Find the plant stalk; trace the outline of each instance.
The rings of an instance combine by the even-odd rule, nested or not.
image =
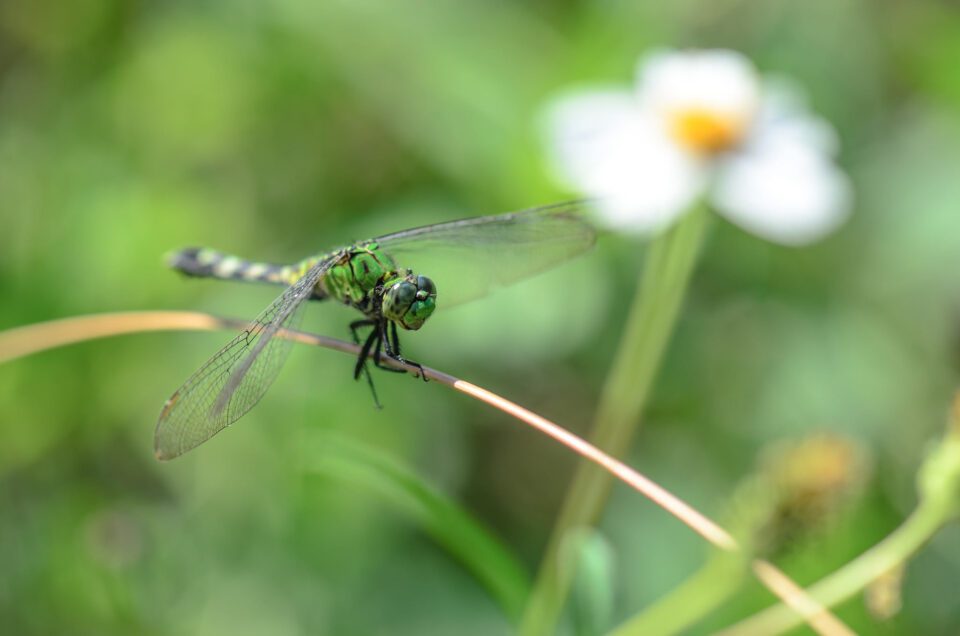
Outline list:
[[[826,607],[836,606],[855,595],[886,573],[906,563],[927,544],[940,529],[960,516],[960,394],[957,395],[947,436],[928,456],[917,475],[920,497],[919,504],[905,522],[880,542],[843,567],[807,588],[809,596]],[[801,623],[803,618],[785,605],[777,605],[766,609],[719,633],[725,636],[771,635],[785,632]]]
[[[648,253],[637,294],[633,301],[613,366],[606,380],[595,417],[591,443],[615,457],[623,457],[639,425],[640,417],[676,322],[701,245],[709,217],[705,207],[698,205],[671,229],[653,242]],[[562,545],[573,530],[595,525],[607,499],[611,484],[610,476],[589,463],[580,463],[556,523],[520,628],[521,636],[541,636],[553,634],[574,576],[570,564],[564,563]]]

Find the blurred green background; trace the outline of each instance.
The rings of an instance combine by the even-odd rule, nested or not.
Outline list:
[[[141,309],[194,309],[252,318],[277,290],[210,281],[188,281],[164,269],[163,253],[189,244],[207,245],[263,260],[287,261],[358,238],[430,222],[569,199],[547,177],[537,118],[552,94],[580,83],[630,82],[637,57],[652,46],[723,46],[745,51],[764,71],[790,75],[808,88],[813,108],[837,126],[858,199],[852,221],[822,244],[799,251],[771,246],[723,222],[716,222],[630,462],[708,514],[726,519],[730,494],[769,444],[829,429],[853,439],[874,466],[862,494],[820,534],[786,551],[777,562],[805,583],[833,570],[890,532],[915,504],[914,473],[929,440],[939,435],[960,360],[960,13],[953,2],[685,0],[673,3],[342,0],[155,2],[124,0],[0,1],[0,329],[85,313]],[[160,465],[151,455],[153,424],[167,395],[230,336],[225,333],[160,333],[97,341],[36,355],[0,367],[0,632],[12,634],[508,634],[512,620],[456,554],[480,549],[468,532],[440,542],[381,469],[338,448],[354,444],[399,464],[470,514],[532,575],[575,463],[567,451],[502,415],[441,387],[386,373],[375,377],[386,409],[375,411],[365,385],[351,381],[352,359],[327,350],[298,348],[266,399],[237,426],[176,462]],[[404,343],[411,357],[480,384],[584,433],[613,353],[643,257],[642,243],[607,236],[592,254],[538,279],[436,317]],[[697,569],[709,552],[698,537],[634,493],[618,485],[601,527],[613,568],[606,579],[610,627],[657,599]],[[937,538],[905,573],[902,613],[884,622],[870,615],[859,597],[837,611],[855,629],[873,633],[940,634],[960,632],[960,532],[954,527]],[[717,628],[772,602],[768,593],[753,582],[695,632]],[[352,314],[342,307],[315,305],[303,326],[342,338]],[[499,572],[522,590],[523,577],[505,565]]]

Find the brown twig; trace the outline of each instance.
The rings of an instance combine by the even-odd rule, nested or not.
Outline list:
[[[828,611],[824,605],[820,603],[778,569],[767,561],[755,560],[752,565],[753,572],[765,586],[779,596],[782,601],[808,622],[809,626],[821,634],[826,634],[838,636],[852,636],[856,634]]]
[[[153,331],[238,329],[247,326],[246,322],[220,318],[197,312],[169,311],[141,311],[82,316],[36,324],[0,332],[0,363],[49,349],[79,342],[118,335]],[[680,499],[628,466],[556,424],[500,396],[468,382],[428,367],[421,369],[427,377],[487,404],[531,426],[553,438],[583,457],[595,463],[667,511],[718,548],[727,551],[740,551],[739,545],[727,531]],[[817,632],[834,636],[846,636],[852,632],[773,565],[765,561],[755,560],[753,564],[755,574],[774,593],[803,616]],[[355,355],[359,353],[359,346],[336,339],[300,331],[284,330],[279,335],[299,343],[322,347]],[[420,369],[385,358],[387,364],[413,372]]]
[[[227,328],[242,328],[246,323],[222,319],[206,314],[191,312],[161,312],[157,311],[93,315],[35,324],[0,333],[0,363],[58,346],[109,336],[147,331],[176,330],[215,330]],[[423,367],[426,377],[470,396],[504,412],[532,426],[599,465],[671,513],[717,547],[727,550],[736,549],[736,542],[726,531],[679,499],[637,472],[554,423],[502,397],[475,385],[429,367]],[[328,348],[347,353],[359,354],[359,346],[350,343],[301,331],[285,330],[279,335],[296,342]],[[386,358],[386,364],[411,371],[418,369]]]

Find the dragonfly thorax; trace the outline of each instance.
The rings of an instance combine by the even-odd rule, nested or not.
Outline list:
[[[343,250],[333,255],[333,262],[323,279],[318,283],[324,294],[341,302],[361,308],[367,302],[372,291],[385,280],[390,277],[394,269],[393,262],[381,252],[376,244],[372,243],[351,249]],[[311,262],[309,258],[304,264],[309,268]]]
[[[398,269],[393,259],[382,251],[376,242],[369,242],[339,252],[331,256],[331,265],[324,276],[318,283],[321,297],[329,297],[356,308],[375,321],[385,318],[408,330],[418,330],[435,309],[436,287],[428,277],[414,275],[410,269]],[[305,261],[306,270],[310,267],[310,262]]]
[[[407,330],[418,330],[435,310],[437,293],[436,287],[431,279],[425,276],[415,276],[411,271],[407,270],[396,278],[384,282],[381,310],[383,316]]]

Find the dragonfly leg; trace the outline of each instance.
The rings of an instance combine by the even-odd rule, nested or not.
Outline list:
[[[350,323],[349,327],[353,341],[357,346],[361,345],[361,340],[358,332],[361,327],[370,325],[371,321],[365,319],[363,320],[357,320]],[[354,380],[359,379],[360,372],[366,372],[369,380],[369,374],[364,367],[368,353],[363,353],[364,348],[362,348],[355,367],[354,374]],[[369,352],[369,343],[365,343],[366,351]]]
[[[426,383],[427,379],[423,371],[423,367],[419,363],[403,358],[400,353],[400,346],[396,324],[395,322],[390,321],[389,332],[385,323],[380,326],[381,334],[381,339],[383,342],[386,356],[397,361],[417,368],[418,370],[414,377],[422,378]]]
[[[357,320],[350,323],[349,326],[353,340],[355,344],[360,345],[361,343],[358,332],[359,328],[367,326],[374,325],[375,323],[374,321],[367,319],[360,319],[362,320]]]
[[[357,359],[354,371],[354,378],[359,379],[360,374],[366,370],[366,361],[370,356],[372,347],[376,344],[379,349],[379,334],[375,328],[370,333],[363,344]],[[354,335],[356,339],[356,333],[354,330]],[[359,338],[356,343],[359,344]]]
[[[392,341],[393,350],[396,356],[399,357],[401,356],[401,350],[396,322],[390,321],[390,334]]]
[[[391,371],[404,372],[400,370],[380,366],[381,337],[378,337],[379,331],[375,326],[366,339],[357,360],[354,372],[354,378],[358,380],[361,373],[365,374],[368,382],[372,386],[372,378],[366,364],[367,359],[372,357],[377,368],[384,368]],[[375,321],[367,319],[353,321],[349,326],[353,339],[356,344],[360,345],[361,343],[358,331],[361,327],[376,325]],[[371,357],[371,346],[374,349]]]
[[[400,345],[396,323],[391,322],[391,331],[394,349],[398,357],[400,356]],[[409,364],[419,369],[419,377],[425,382],[429,382],[423,370],[422,365],[416,362],[408,360],[404,360]]]
[[[399,369],[388,365],[382,364],[382,357],[403,361],[403,360],[394,355],[390,351],[390,343],[386,338],[387,330],[378,327],[377,330],[380,335],[373,354],[374,365],[378,368],[387,371],[397,373],[407,373],[406,369]],[[382,348],[388,349],[381,356]]]
[[[383,364],[382,361],[383,357],[389,357],[393,360],[393,356],[387,356],[384,352],[382,355],[382,343],[384,342],[382,338],[378,338],[373,355],[374,364],[378,368],[385,371],[404,374],[408,372],[404,369],[400,369]]]
[[[373,381],[372,376],[366,363],[367,358],[370,357],[370,353],[371,347],[375,345],[378,350],[380,346],[379,339],[379,333],[375,328],[367,338],[362,347],[358,357],[354,372],[354,378],[358,379],[362,372],[365,377],[369,386],[377,409],[382,409]],[[355,339],[358,340],[356,332],[356,328],[355,323],[351,325],[351,330],[354,334]]]

